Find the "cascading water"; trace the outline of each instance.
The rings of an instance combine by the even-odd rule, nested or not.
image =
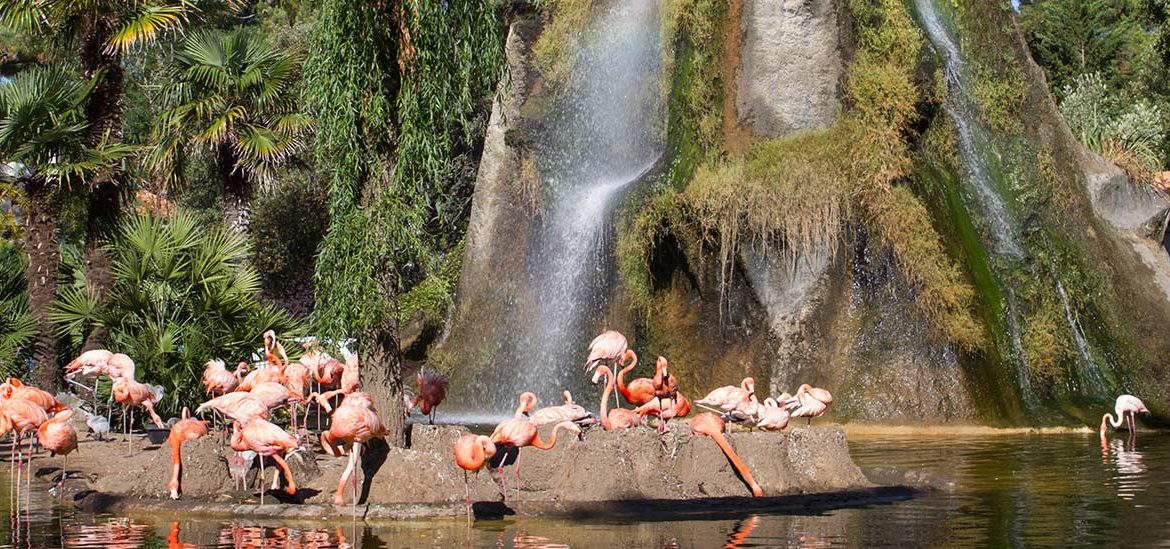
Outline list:
[[[973,195],[974,206],[981,212],[995,254],[1007,265],[1027,260],[1027,249],[1020,241],[1020,226],[1010,207],[1012,198],[1006,181],[992,174],[1003,173],[995,144],[979,121],[979,109],[969,91],[972,87],[962,52],[932,0],[914,0],[918,16],[930,42],[941,57],[948,88],[948,100],[944,108],[954,124],[958,148],[966,173],[964,194]],[[1019,369],[1016,376],[1018,385],[1025,403],[1034,404],[1028,369],[1028,360],[1022,344],[1020,319],[1014,288],[1001,280],[998,284],[1005,295],[1004,314],[1009,338]],[[1058,281],[1056,285],[1065,313],[1065,319],[1078,351],[1078,369],[1082,382],[1100,391],[1105,387],[1101,372],[1075,319],[1063,284]]]
[[[612,213],[617,201],[630,186],[644,177],[662,155],[661,51],[657,1],[623,0],[609,4],[595,17],[582,42],[567,89],[554,100],[555,112],[548,117],[535,150],[537,164],[551,191],[526,264],[533,305],[517,316],[515,325],[502,327],[501,348],[496,350],[488,368],[475,377],[475,390],[459,397],[457,421],[475,423],[491,421],[515,408],[519,392],[532,391],[546,404],[557,404],[563,389],[573,390],[582,401],[591,386],[581,368],[592,332],[603,320],[612,286],[613,252],[607,246],[612,239]]]

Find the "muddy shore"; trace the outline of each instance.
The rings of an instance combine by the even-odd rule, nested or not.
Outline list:
[[[520,458],[521,479],[517,493],[514,465],[504,469],[509,495],[506,505],[501,500],[500,478],[488,470],[467,478],[476,516],[535,515],[611,516],[661,514],[699,514],[739,509],[802,510],[853,505],[910,497],[919,489],[896,472],[883,472],[877,486],[855,465],[849,455],[845,434],[836,427],[795,428],[783,433],[735,432],[728,438],[765,492],[765,498],[756,500],[712,440],[691,435],[683,424],[661,438],[651,429],[617,434],[591,429],[582,439],[562,438],[553,450],[524,449]],[[321,519],[352,515],[351,505],[334,506],[331,501],[346,460],[321,454],[313,436],[306,439],[303,449],[288,457],[299,489],[294,497],[280,491],[267,491],[265,505],[259,506],[258,463],[249,474],[249,490],[235,490],[225,459],[231,453],[214,434],[184,446],[183,499],[171,502],[165,489],[170,472],[169,448],[149,445],[145,438],[135,439],[136,453],[128,458],[125,440],[83,441],[80,451],[69,458],[64,498],[87,511],[129,513],[140,511],[208,516],[240,516]],[[464,514],[465,475],[452,459],[452,444],[466,429],[460,427],[414,425],[409,449],[374,444],[363,453],[362,499],[355,512],[368,520],[452,516]],[[39,457],[35,468],[46,480],[57,476],[62,458]],[[267,467],[267,479],[271,482],[273,467]]]

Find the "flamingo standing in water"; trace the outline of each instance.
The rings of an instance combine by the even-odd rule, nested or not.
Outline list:
[[[1136,413],[1149,414],[1149,411],[1141,400],[1133,395],[1123,394],[1116,399],[1115,406],[1116,417],[1107,412],[1103,415],[1099,429],[1101,440],[1104,442],[1109,424],[1115,428],[1119,428],[1123,422],[1127,422],[1127,427],[1130,433],[1131,438],[1135,436],[1136,430]]]
[[[529,418],[530,421],[539,427],[544,425],[558,423],[564,421],[570,421],[578,423],[591,418],[592,414],[586,410],[581,406],[574,403],[570,392],[566,390],[562,392],[563,404],[559,406],[551,406],[539,409],[532,413]]]
[[[811,425],[811,419],[815,417],[821,417],[826,411],[833,400],[830,392],[824,389],[819,388],[815,388],[807,384],[803,384],[799,387],[795,397],[794,407],[789,408],[791,417],[805,417],[808,421],[808,425]]]
[[[389,432],[382,424],[374,408],[372,398],[366,393],[358,391],[346,395],[331,417],[330,429],[321,435],[322,448],[333,457],[340,457],[342,453],[338,443],[349,443],[350,447],[348,463],[339,481],[334,498],[334,505],[343,505],[345,484],[360,462],[361,447],[371,439],[383,437]],[[359,495],[358,475],[354,474],[353,511],[356,517],[356,505]]]
[[[291,472],[283,458],[287,453],[298,447],[297,439],[274,424],[258,417],[254,417],[241,427],[237,424],[233,426],[233,432],[230,445],[232,449],[240,452],[249,450],[257,453],[261,460],[261,504],[262,506],[265,493],[263,485],[264,479],[264,457],[271,457],[283,473],[287,482],[286,493],[290,495],[295,495],[297,490]],[[273,477],[275,486],[279,478],[279,473]]]
[[[636,427],[644,424],[643,417],[633,410],[621,408],[608,409],[608,399],[615,386],[614,377],[611,370],[605,366],[598,366],[592,379],[593,384],[599,383],[601,379],[605,378],[605,384],[600,403],[600,413],[602,425],[605,431],[623,430]]]
[[[734,450],[727,441],[723,434],[725,428],[724,421],[714,414],[705,411],[692,419],[690,424],[693,434],[709,437],[719,446],[728,459],[751,489],[753,496],[758,497],[763,496],[763,492],[759,485],[755,482],[748,468],[740,459]]]
[[[40,445],[54,455],[62,455],[61,478],[57,485],[59,497],[61,494],[60,489],[64,484],[67,474],[67,456],[77,449],[78,439],[78,434],[69,421],[73,415],[73,410],[67,408],[41,424],[37,430],[37,439]]]
[[[171,448],[172,474],[168,487],[171,499],[176,500],[180,499],[181,489],[182,463],[181,448],[184,442],[201,438],[207,434],[208,421],[192,419],[188,408],[184,407],[179,421],[172,426],[171,431],[168,437],[168,442]]]
[[[20,479],[24,464],[22,441],[27,433],[33,432],[48,420],[47,415],[41,406],[22,399],[7,399],[0,402],[0,435],[13,430],[12,447],[11,454],[16,457],[18,466],[16,477],[17,500],[19,503]],[[31,487],[31,475],[32,449],[30,443],[28,461],[29,473],[26,481]],[[12,473],[12,465],[10,461],[10,477]]]
[[[164,427],[164,423],[154,410],[154,403],[161,399],[161,388],[148,386],[128,378],[121,377],[116,379],[112,387],[114,400],[124,407],[129,407],[129,421],[126,434],[128,443],[128,451],[132,454],[132,432],[134,407],[141,406],[148,412],[154,424],[160,428]]]
[[[496,448],[490,437],[468,433],[461,436],[454,445],[454,452],[456,464],[464,470],[467,515],[470,520],[470,493],[468,472],[473,472],[477,474],[488,464],[488,460],[496,454]]]

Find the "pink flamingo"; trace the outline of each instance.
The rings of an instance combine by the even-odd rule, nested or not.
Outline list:
[[[67,456],[77,449],[78,439],[78,434],[69,421],[73,415],[73,410],[66,408],[40,425],[37,431],[37,440],[42,447],[49,451],[51,455],[62,455],[61,477],[57,485],[58,489],[58,495],[62,496],[60,490],[64,484],[67,474]]]
[[[622,364],[631,363],[629,369],[637,365],[637,355],[628,346],[628,342],[625,336],[616,330],[607,330],[593,339],[589,346],[587,359],[585,363],[585,371],[590,372],[599,365],[606,365],[615,373]],[[618,396],[614,394],[616,408],[621,406]]]
[[[456,463],[464,471],[467,517],[471,518],[470,505],[471,505],[468,472],[475,472],[476,474],[486,466],[488,462],[496,453],[496,448],[490,437],[468,433],[461,436],[454,445],[454,452]]]
[[[47,414],[41,406],[22,399],[8,399],[0,402],[0,434],[13,430],[12,447],[11,454],[16,457],[18,467],[16,477],[17,500],[19,503],[20,477],[24,464],[22,440],[26,434],[34,431],[47,421]],[[30,443],[28,459],[29,474],[26,482],[31,489],[31,464],[33,457]],[[10,461],[10,476],[12,472],[12,465]]]
[[[219,396],[234,391],[241,381],[239,377],[226,369],[224,361],[212,359],[205,363],[202,379],[206,394],[214,396]]]
[[[566,390],[562,393],[563,400],[563,404],[559,406],[551,406],[539,409],[532,413],[529,418],[530,421],[539,427],[540,426],[566,421],[579,422],[591,417],[591,414],[581,406],[574,403],[570,392]]]
[[[607,409],[609,397],[615,386],[613,372],[606,366],[598,366],[592,379],[593,384],[599,383],[601,378],[605,377],[605,387],[602,394],[600,405],[600,413],[603,429],[607,431],[622,430],[644,425],[643,418],[633,410],[621,408]]]
[[[780,431],[787,427],[790,420],[791,414],[787,407],[782,404],[790,400],[791,396],[785,393],[780,396],[778,400],[770,397],[765,400],[763,405],[759,409],[759,417],[756,423],[756,427],[765,431]]]
[[[740,459],[735,451],[727,441],[723,434],[725,427],[723,420],[714,414],[705,411],[691,420],[691,429],[694,435],[708,436],[719,446],[733,466],[751,489],[753,496],[758,497],[764,496],[761,488],[754,480],[748,468]]]
[[[178,500],[181,493],[182,459],[181,448],[184,442],[200,438],[208,434],[207,421],[191,419],[188,407],[183,407],[181,418],[172,428],[168,438],[168,442],[171,448],[172,470],[172,476],[168,485],[171,499]]]
[[[147,411],[156,427],[163,428],[164,424],[153,408],[154,403],[160,399],[161,395],[157,389],[127,378],[121,377],[115,380],[112,388],[114,400],[124,407],[129,407],[129,421],[126,434],[128,445],[128,451],[132,454],[132,431],[134,411],[134,407],[141,406]]]
[[[1115,428],[1119,428],[1123,422],[1129,422],[1126,424],[1132,438],[1136,432],[1136,413],[1149,414],[1149,411],[1141,400],[1133,395],[1123,394],[1116,399],[1115,406],[1116,417],[1107,412],[1103,415],[1100,426],[1100,436],[1103,443],[1106,437],[1106,433],[1109,425]]]
[[[245,424],[254,418],[267,419],[269,407],[263,402],[250,393],[236,391],[207,401],[199,405],[196,410],[196,414],[201,414],[204,410],[211,409],[239,424]]]
[[[232,449],[240,452],[249,450],[257,453],[261,459],[261,483],[264,479],[264,457],[271,457],[284,474],[287,483],[286,494],[295,495],[297,490],[291,472],[283,458],[284,455],[298,446],[297,439],[279,427],[259,417],[254,417],[241,427],[237,423],[233,428],[233,433],[230,445]],[[262,484],[261,493],[261,504],[262,506],[265,491]],[[274,490],[280,474],[274,476]]]
[[[356,353],[346,353],[346,361],[341,375],[340,384],[340,388],[323,393],[317,397],[318,402],[324,407],[327,412],[331,412],[332,408],[327,402],[339,394],[349,394],[355,392],[361,388],[360,375],[360,364]]]
[[[445,399],[448,382],[447,376],[434,371],[424,371],[420,369],[416,374],[416,381],[418,389],[418,393],[414,400],[419,407],[421,413],[430,417],[430,423],[434,424],[434,409]]]
[[[350,449],[348,463],[339,481],[334,498],[334,505],[343,505],[346,482],[360,462],[361,447],[371,439],[384,437],[388,432],[381,422],[374,408],[372,398],[366,393],[358,391],[346,395],[332,415],[330,429],[321,435],[322,448],[333,457],[340,457],[342,453],[338,443],[350,443]],[[356,504],[359,496],[358,491],[359,484],[358,475],[354,475],[354,487],[353,508],[356,515]]]
[[[32,386],[24,385],[18,378],[9,378],[2,384],[0,384],[0,399],[23,399],[43,408],[46,412],[51,413],[61,411],[67,408],[64,405],[57,401],[55,397],[47,392]]]
[[[550,449],[555,446],[559,430],[564,429],[572,432],[580,436],[581,432],[580,428],[572,422],[563,422],[556,425],[547,441],[541,440],[536,426],[526,419],[522,418],[513,418],[500,423],[489,438],[492,443],[506,452],[514,450],[516,457],[516,491],[519,492],[520,475],[519,452],[523,447],[529,446],[544,450]],[[508,498],[503,473],[504,460],[501,460],[498,470],[504,492],[504,501]]]
[[[678,393],[676,399],[664,411],[662,408],[662,402],[657,399],[652,400],[636,409],[636,413],[643,418],[650,416],[656,416],[659,420],[659,432],[664,432],[668,429],[666,425],[666,420],[688,416],[691,410],[691,402],[682,393]]]
[[[755,390],[755,383],[753,378],[745,376],[739,387],[731,386],[726,386],[715,389],[695,403],[700,406],[719,413],[729,412],[735,409],[740,403],[749,401]]]
[[[811,425],[811,419],[815,417],[820,417],[825,413],[833,401],[832,396],[829,391],[819,388],[815,388],[807,384],[803,384],[799,387],[795,397],[795,401],[790,407],[790,413],[791,417],[804,417],[808,419],[808,425]]]

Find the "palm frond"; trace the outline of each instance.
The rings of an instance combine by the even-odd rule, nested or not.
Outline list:
[[[111,35],[106,44],[106,51],[111,52],[119,51],[126,52],[135,46],[152,42],[160,33],[180,28],[185,23],[189,11],[188,6],[183,4],[163,5],[141,2],[134,10],[127,13],[121,23]]]

